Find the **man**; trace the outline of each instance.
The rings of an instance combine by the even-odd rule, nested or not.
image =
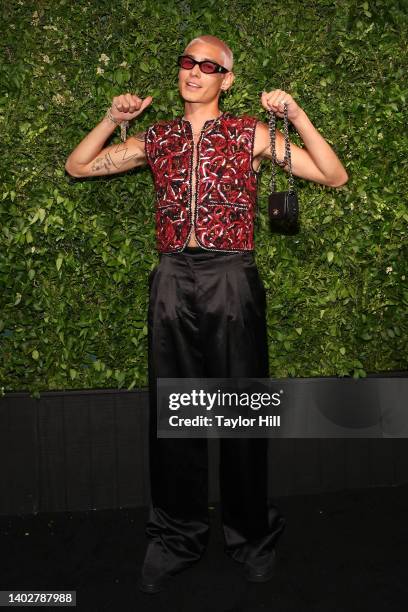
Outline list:
[[[156,235],[160,261],[149,276],[149,334],[150,450],[151,505],[146,531],[149,540],[138,588],[150,593],[160,591],[170,576],[192,565],[201,558],[208,542],[207,439],[157,439],[156,404],[156,377],[269,377],[265,292],[254,258],[253,225],[256,207],[257,173],[262,159],[271,157],[269,125],[247,115],[239,117],[219,110],[219,96],[234,83],[232,52],[224,42],[207,34],[190,41],[179,61],[178,89],[184,101],[184,116],[170,121],[158,121],[144,133],[129,137],[125,142],[101,149],[119,122],[135,119],[152,101],[151,95],[143,99],[129,93],[114,98],[110,111],[69,156],[65,168],[73,177],[94,176],[117,173],[148,163],[153,173],[156,191]],[[226,553],[243,565],[247,580],[262,582],[271,579],[275,561],[275,546],[285,526],[285,520],[267,498],[267,439],[220,439],[220,484],[222,519]],[[261,105],[283,117],[283,101],[288,104],[288,117],[303,140],[304,149],[291,143],[292,172],[295,176],[333,187],[342,186],[348,179],[347,173],[333,150],[313,126],[306,114],[288,93],[278,89],[261,94]],[[284,158],[284,137],[278,129],[276,135],[277,158]]]

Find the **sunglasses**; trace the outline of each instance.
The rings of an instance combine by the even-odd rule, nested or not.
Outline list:
[[[222,66],[215,62],[208,60],[198,61],[189,56],[185,55],[178,57],[178,64],[181,68],[189,70],[193,68],[197,64],[199,65],[200,71],[207,74],[218,73],[225,73],[229,71]]]

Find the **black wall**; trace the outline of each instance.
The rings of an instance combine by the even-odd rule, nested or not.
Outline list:
[[[29,393],[10,393],[0,399],[0,514],[15,514],[147,506],[149,501],[148,445],[148,393],[144,390],[121,391],[104,389],[42,393],[39,400],[30,398]],[[408,440],[404,438],[338,439],[293,439],[270,439],[269,444],[270,453],[269,488],[271,497],[361,487],[399,484],[408,481]],[[209,441],[209,468],[210,502],[218,502],[218,439]]]

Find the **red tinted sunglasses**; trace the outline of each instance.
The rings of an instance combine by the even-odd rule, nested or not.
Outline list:
[[[225,73],[229,71],[222,66],[215,62],[208,60],[198,61],[191,57],[186,55],[178,57],[178,64],[181,68],[189,70],[193,68],[198,63],[201,72],[208,74],[215,73]]]

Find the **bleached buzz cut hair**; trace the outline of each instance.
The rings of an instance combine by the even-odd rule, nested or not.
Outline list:
[[[185,52],[194,42],[201,42],[209,44],[216,46],[221,49],[223,60],[223,65],[227,70],[232,71],[233,65],[233,54],[229,46],[225,42],[218,38],[214,36],[210,35],[202,35],[191,40],[186,47]]]

